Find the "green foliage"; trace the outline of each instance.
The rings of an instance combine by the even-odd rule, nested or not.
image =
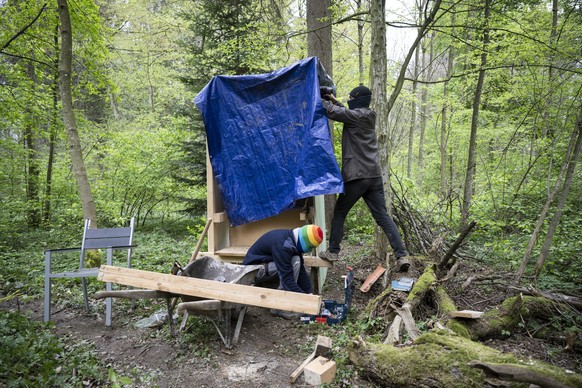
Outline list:
[[[86,342],[76,343],[62,341],[52,334],[46,325],[30,319],[20,314],[0,311],[0,356],[0,382],[7,387],[40,386],[81,386],[83,381],[90,381],[98,384],[104,381],[103,368],[91,349]]]
[[[278,6],[275,2],[268,4],[264,4],[250,0],[224,1],[219,3],[209,0],[198,2],[183,10],[182,16],[189,21],[190,33],[183,37],[182,43],[189,53],[186,64],[188,71],[181,78],[197,92],[215,75],[237,75],[257,73],[262,73],[280,67],[281,63],[277,62],[277,46],[284,38],[285,26],[279,16],[271,15],[282,15],[276,13]]]
[[[119,388],[124,386],[133,384],[133,380],[130,378],[126,376],[118,376],[113,369],[109,368],[108,373],[108,378],[109,382],[113,388]]]

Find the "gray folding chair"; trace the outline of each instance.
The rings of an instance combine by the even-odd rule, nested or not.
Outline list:
[[[87,251],[98,249],[107,249],[107,265],[113,265],[113,253],[117,250],[127,250],[127,266],[131,268],[131,255],[133,246],[133,238],[135,222],[134,218],[131,218],[129,227],[113,228],[90,228],[90,219],[85,220],[83,238],[81,247],[45,250],[45,257],[44,301],[44,322],[50,321],[51,307],[51,279],[56,278],[81,278],[85,308],[88,312],[89,309],[86,277],[97,277],[99,270],[98,268],[85,268],[85,263]],[[68,252],[80,251],[80,256],[79,267],[70,271],[52,273],[52,266],[53,254]],[[111,326],[111,298],[106,298],[106,326]],[[112,290],[111,283],[106,283],[106,291]]]

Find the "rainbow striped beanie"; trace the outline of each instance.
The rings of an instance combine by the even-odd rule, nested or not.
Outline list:
[[[297,230],[297,235],[298,247],[305,253],[309,252],[314,248],[320,245],[323,239],[323,233],[320,227],[316,225],[305,225]]]

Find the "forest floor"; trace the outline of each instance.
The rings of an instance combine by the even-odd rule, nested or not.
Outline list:
[[[239,343],[232,349],[226,349],[214,327],[205,320],[196,319],[174,338],[170,336],[167,323],[159,328],[137,329],[135,323],[150,315],[141,308],[142,301],[131,309],[129,301],[115,300],[113,306],[113,325],[108,328],[103,325],[103,308],[97,313],[86,313],[82,308],[65,308],[53,307],[54,330],[57,335],[92,346],[105,365],[115,370],[118,376],[129,376],[137,387],[283,387],[304,385],[303,375],[293,384],[289,384],[289,376],[313,350],[318,333],[326,336],[326,330],[334,330],[329,326],[302,323],[272,316],[267,309],[249,307],[242,327]],[[564,350],[564,343],[557,339],[540,340],[521,333],[512,333],[505,340],[488,340],[486,345],[527,358],[534,358],[582,374],[582,354]],[[365,257],[356,263],[349,252],[359,248],[353,247],[341,253],[355,269],[355,291],[353,295],[349,320],[356,320],[371,299],[383,291],[382,278],[365,294],[358,289],[366,278],[380,264],[375,258]],[[488,283],[486,289],[475,287],[461,293],[450,292],[459,309],[486,311],[504,299],[503,277],[496,276],[494,281]],[[323,298],[344,302],[344,292],[342,275],[346,274],[346,264],[336,264],[328,273]],[[38,320],[42,320],[42,300],[19,305],[13,300],[0,303],[0,309],[18,309]],[[375,386],[354,370],[350,375],[337,375],[333,386]],[[487,274],[488,270],[461,267],[458,284],[448,284],[452,290],[470,275]],[[395,273],[393,277],[418,277],[421,272],[420,263],[415,262],[408,274]],[[348,350],[334,347],[334,357]],[[164,310],[165,302],[160,300],[158,310]],[[87,381],[87,386],[94,386],[93,382]]]

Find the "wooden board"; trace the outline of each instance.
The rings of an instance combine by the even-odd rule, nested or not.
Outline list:
[[[369,291],[371,287],[385,271],[386,270],[382,266],[378,265],[374,272],[368,276],[368,277],[360,288],[360,291],[365,292]]]
[[[450,317],[461,318],[469,318],[476,319],[480,317],[484,314],[483,312],[468,310],[463,310],[459,311],[455,311],[449,312]]]
[[[214,281],[126,268],[113,266],[102,265],[99,270],[98,280],[108,282],[142,288],[173,293],[180,295],[187,295],[255,306],[315,315],[319,314],[322,299],[321,295],[314,295],[234,284],[218,282]]]

